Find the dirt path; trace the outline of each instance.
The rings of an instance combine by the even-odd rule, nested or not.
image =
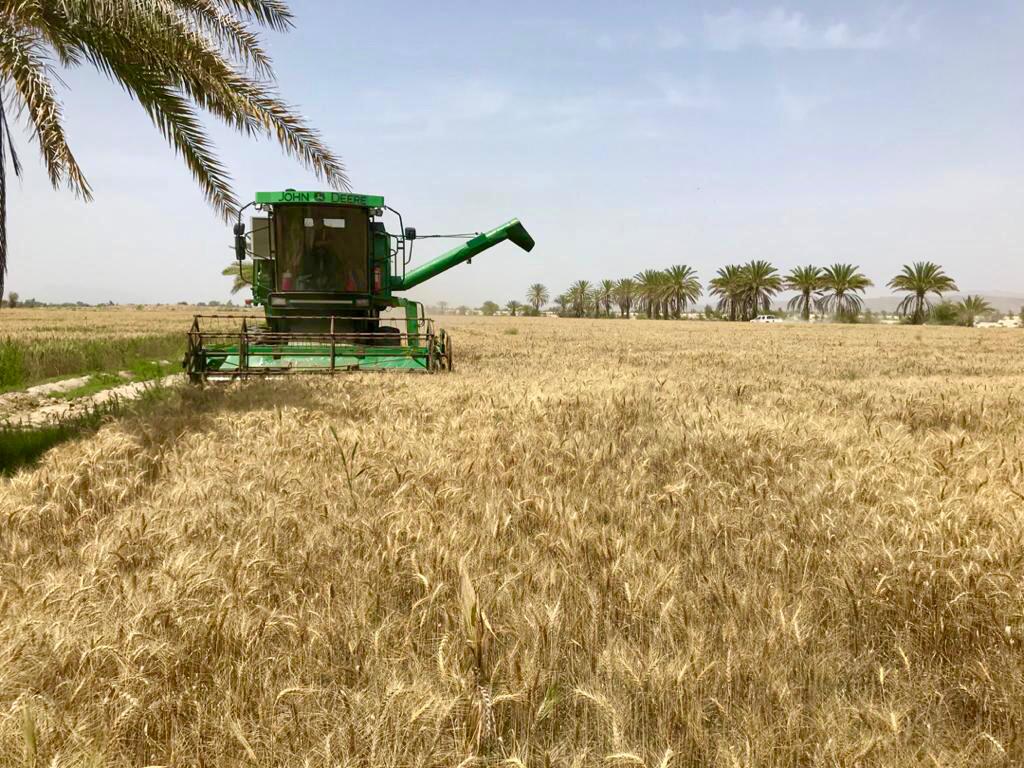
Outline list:
[[[87,383],[91,377],[87,376],[36,386],[23,391],[0,395],[0,425],[35,427],[55,423],[85,414],[94,409],[118,401],[135,400],[148,389],[157,386],[169,386],[185,381],[183,374],[173,374],[159,379],[137,382],[131,382],[71,400],[56,398],[51,395],[72,390]]]
[[[0,394],[0,421],[6,420],[9,414],[34,409],[40,404],[49,400],[49,396],[68,391],[87,384],[91,379],[90,375],[32,386],[22,391],[17,391]]]

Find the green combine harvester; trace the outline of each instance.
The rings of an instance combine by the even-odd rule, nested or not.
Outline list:
[[[437,331],[419,303],[394,294],[409,290],[507,239],[529,252],[535,241],[516,218],[489,232],[473,235],[463,244],[414,269],[408,269],[417,230],[405,227],[400,214],[384,204],[384,197],[334,192],[304,192],[292,190],[261,193],[239,212],[234,248],[241,275],[243,260],[252,258],[252,304],[265,308],[263,320],[248,314],[196,315],[189,333],[184,366],[192,382],[294,373],[332,373],[346,371],[399,369],[432,372],[452,369],[452,339],[444,330]],[[241,214],[251,206],[260,212],[247,232]],[[389,232],[383,220],[387,211],[398,222],[398,232]]]

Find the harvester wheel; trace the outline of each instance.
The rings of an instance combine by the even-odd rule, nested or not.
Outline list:
[[[197,371],[194,362],[194,357],[191,352],[187,352],[183,360],[182,365],[191,384],[196,385],[203,383],[203,377],[201,372]]]
[[[371,343],[378,346],[401,346],[401,333],[399,329],[394,327],[381,325],[377,327],[376,331],[379,335],[373,339]]]

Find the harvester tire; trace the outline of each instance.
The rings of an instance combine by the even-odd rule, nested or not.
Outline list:
[[[382,325],[377,328],[377,334],[384,334],[374,339],[373,343],[377,346],[399,346],[401,342],[401,331],[397,328],[390,326],[384,326]]]
[[[194,357],[191,352],[187,352],[184,357],[182,364],[189,381],[192,385],[197,385],[203,383],[203,377],[201,373],[195,369],[194,361]]]

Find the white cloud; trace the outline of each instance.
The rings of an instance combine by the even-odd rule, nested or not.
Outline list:
[[[707,109],[718,105],[720,101],[717,91],[708,79],[701,77],[683,80],[664,75],[653,78],[654,85],[660,90],[663,103],[667,106],[678,109],[693,109],[698,110]]]
[[[409,89],[378,87],[362,93],[359,98],[363,106],[356,111],[362,122],[378,126],[390,136],[423,135],[436,136],[443,135],[466,123],[474,124],[499,119],[506,115],[512,106],[509,92],[499,84],[474,79],[421,83],[416,89],[417,97],[414,101],[408,98]]]
[[[676,29],[665,28],[660,30],[656,34],[656,44],[658,48],[665,50],[672,50],[684,47],[689,43],[688,36]]]
[[[807,20],[803,14],[797,11],[790,12],[779,7],[765,14],[758,14],[736,9],[724,14],[704,16],[704,38],[707,45],[716,50],[730,51],[748,47],[758,47],[771,49],[824,50],[877,49],[891,45],[890,33],[884,28],[860,33],[853,31],[846,22],[838,21],[822,26],[817,26]]]
[[[808,119],[814,111],[824,104],[824,100],[795,91],[785,84],[777,84],[776,89],[776,96],[779,107],[787,119],[793,123],[801,123]]]
[[[618,87],[587,85],[553,91],[533,84],[476,78],[447,81],[430,80],[413,84],[401,91],[392,87],[376,87],[359,95],[359,107],[353,110],[355,124],[390,140],[453,138],[461,133],[485,131],[492,135],[510,132],[516,135],[533,134],[560,137],[621,130],[631,134],[651,135],[655,126],[673,123],[681,113],[711,110],[721,106],[721,96],[713,81],[704,76],[684,77],[667,72],[655,72]],[[406,96],[414,91],[418,98],[411,100]]]
[[[634,31],[626,31],[624,32],[605,32],[594,35],[592,39],[595,46],[602,51],[611,52],[626,50],[636,47],[641,41],[641,37],[639,33]]]

